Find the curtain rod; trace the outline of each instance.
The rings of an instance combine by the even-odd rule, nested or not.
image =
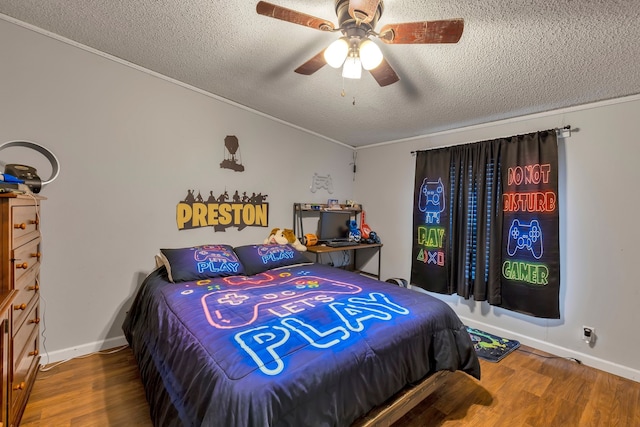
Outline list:
[[[557,133],[561,133],[560,134],[564,131],[568,131],[569,133],[568,137],[570,137],[573,129],[571,126],[572,125],[565,125],[567,126],[553,128],[549,130],[553,130]],[[409,153],[413,156],[419,151],[427,151],[425,150],[415,150],[417,151],[412,151]]]
[[[563,131],[568,131],[569,133],[569,135],[567,136],[571,137],[573,128],[572,129],[571,125],[566,125],[566,126],[559,128],[554,128],[557,134],[558,133],[562,134]]]

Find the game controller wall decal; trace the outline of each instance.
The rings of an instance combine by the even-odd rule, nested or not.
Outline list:
[[[310,189],[311,192],[314,193],[319,189],[326,189],[329,194],[333,194],[333,184],[331,176],[329,174],[325,176],[318,175],[317,173],[314,173],[311,184]]]

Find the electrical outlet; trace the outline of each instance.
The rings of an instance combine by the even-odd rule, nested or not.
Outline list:
[[[582,329],[582,340],[589,344],[593,342],[594,342],[595,336],[595,328],[588,326],[583,326]]]

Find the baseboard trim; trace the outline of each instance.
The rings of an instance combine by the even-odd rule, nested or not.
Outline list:
[[[109,338],[102,341],[98,341],[55,351],[47,352],[46,349],[41,347],[41,358],[40,363],[43,365],[59,362],[72,359],[76,357],[88,355],[92,353],[126,345],[128,344],[124,336]]]
[[[640,371],[626,366],[621,365],[583,353],[569,349],[553,344],[516,333],[512,331],[500,328],[460,316],[459,316],[465,325],[482,330],[495,335],[512,338],[519,341],[523,344],[536,349],[555,355],[562,357],[571,357],[579,360],[585,365],[591,367],[622,377],[638,382],[640,382]]]

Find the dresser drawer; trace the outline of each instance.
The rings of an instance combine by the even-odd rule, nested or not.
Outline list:
[[[25,244],[18,248],[14,249],[12,259],[13,257],[14,277],[14,286],[18,279],[28,271],[33,268],[39,266],[40,256],[41,258],[40,245],[41,240],[39,236],[37,238]]]
[[[33,305],[39,303],[39,265],[37,265],[31,268],[16,281],[15,288],[17,292],[16,296],[12,304],[13,320],[12,318],[13,331],[17,331],[19,327],[23,322]]]
[[[10,386],[10,400],[12,411],[11,419],[15,421],[20,418],[30,391],[34,383],[40,358],[38,354],[38,337],[39,329],[37,328],[27,328],[30,335],[25,338],[24,346],[21,350],[22,357],[16,357],[16,349],[14,346],[14,363],[13,374]]]
[[[38,355],[38,339],[40,317],[39,316],[39,305],[34,305],[27,315],[24,322],[17,331],[13,330],[13,348],[14,372],[16,372],[25,359],[28,359]]]
[[[19,246],[38,236],[40,228],[38,215],[35,208],[39,209],[39,206],[32,205],[28,206],[22,205],[20,206],[12,206],[12,232],[13,246],[14,248]]]

